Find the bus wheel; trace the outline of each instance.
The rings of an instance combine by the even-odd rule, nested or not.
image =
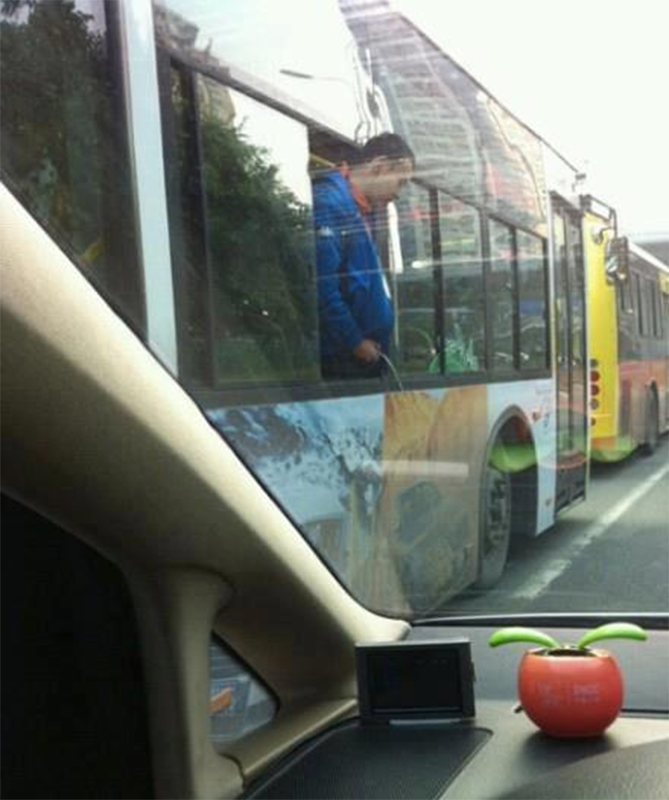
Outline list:
[[[486,468],[484,477],[481,525],[478,579],[474,585],[478,589],[487,589],[493,587],[501,578],[507,559],[511,534],[511,509],[512,487],[511,478],[509,474],[498,469],[489,463]]]
[[[649,456],[653,454],[657,448],[659,437],[659,426],[657,397],[652,390],[647,393],[646,405],[645,428],[645,440],[640,450],[644,455]]]

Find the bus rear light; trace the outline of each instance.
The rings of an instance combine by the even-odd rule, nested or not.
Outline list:
[[[594,396],[598,395],[600,392],[600,387],[597,385],[592,385],[591,388],[591,395]]]
[[[594,383],[599,381],[601,377],[600,373],[598,371],[594,370],[590,372],[590,381]]]
[[[592,427],[594,427],[595,426],[597,421],[595,417],[591,417],[590,422]]]
[[[599,407],[599,401],[596,399],[591,399],[590,404],[591,409],[596,411]]]
[[[599,363],[597,359],[593,358],[591,359],[590,360],[590,367],[591,369],[595,369],[599,367]]]

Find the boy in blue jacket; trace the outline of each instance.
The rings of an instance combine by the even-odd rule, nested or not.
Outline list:
[[[387,204],[396,199],[401,189],[412,176],[415,166],[414,153],[400,136],[386,132],[368,140],[355,163],[324,173],[314,181],[314,209],[317,249],[318,299],[320,327],[322,372],[324,378],[375,377],[384,371],[383,353],[387,355],[394,321],[392,302],[372,233],[376,216],[384,210]]]

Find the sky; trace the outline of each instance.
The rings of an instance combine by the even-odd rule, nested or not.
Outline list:
[[[499,101],[589,176],[586,190],[615,207],[624,233],[669,232],[669,2],[662,0],[562,0],[558,3],[540,0],[391,0],[393,7],[408,16],[444,50],[481,82]]]

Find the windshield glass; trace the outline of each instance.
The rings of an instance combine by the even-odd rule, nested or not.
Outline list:
[[[421,0],[165,0],[120,3],[8,0],[2,3],[2,178],[190,394],[345,587],[364,605],[381,613],[419,619],[457,613],[665,612],[669,611],[669,225],[666,214],[668,128],[659,111],[659,78],[669,67],[658,24],[595,3],[565,15],[551,34],[532,3],[494,4],[474,2],[454,10]],[[629,54],[613,64],[611,52]]]

